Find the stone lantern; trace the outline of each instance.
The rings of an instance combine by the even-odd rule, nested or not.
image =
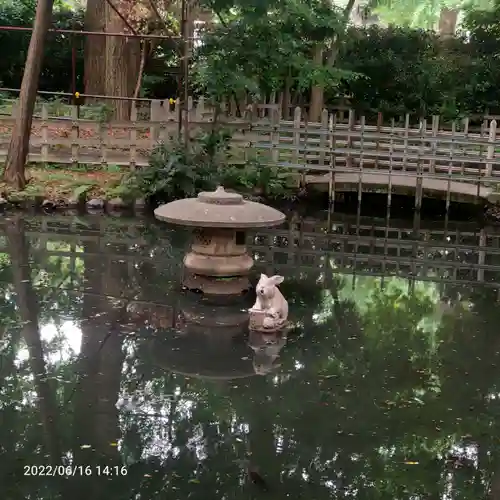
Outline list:
[[[249,288],[248,275],[254,263],[246,248],[246,230],[264,227],[272,227],[282,224],[286,217],[282,212],[262,204],[246,200],[239,194],[225,191],[221,185],[213,192],[200,192],[198,197],[178,200],[159,206],[154,212],[156,219],[169,223],[194,228],[194,236],[190,251],[184,257],[185,274],[183,285],[190,289],[197,289],[212,295],[238,295]]]

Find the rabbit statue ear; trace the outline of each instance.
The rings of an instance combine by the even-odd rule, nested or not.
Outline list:
[[[268,278],[268,276],[267,275],[262,273],[260,277],[261,280],[267,280]]]
[[[273,283],[274,285],[278,285],[282,283],[284,281],[284,277],[279,275],[274,275],[276,276],[272,276],[270,279]]]

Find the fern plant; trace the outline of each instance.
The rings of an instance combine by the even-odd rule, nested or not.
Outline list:
[[[219,185],[224,185],[225,188],[251,194],[257,193],[269,197],[281,197],[288,198],[290,174],[283,174],[281,169],[259,165],[255,160],[243,166],[231,165],[229,159],[229,148],[230,134],[222,130],[201,134],[187,145],[177,142],[158,145],[151,154],[148,166],[137,170],[125,176],[119,185],[112,190],[112,195],[124,198],[143,197],[148,201],[163,202],[175,199],[195,196],[201,191],[212,191]]]

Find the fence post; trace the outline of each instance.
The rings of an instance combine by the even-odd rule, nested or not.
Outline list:
[[[495,143],[496,137],[497,121],[493,119],[490,124],[489,137],[488,141],[489,143],[487,151],[487,160],[492,160],[495,156]],[[489,161],[486,165],[486,176],[491,178],[492,172],[492,163]]]
[[[293,143],[294,147],[292,160],[294,164],[298,165],[299,163],[300,140],[301,118],[301,108],[297,106],[294,111],[293,132]],[[305,175],[303,172],[300,177],[302,179],[305,181]]]
[[[194,121],[199,121],[199,122],[203,121],[205,109],[204,102],[204,98],[202,95],[198,100],[196,106],[195,105]]]
[[[463,136],[466,143],[468,139],[469,122],[469,118],[467,116],[463,121]],[[465,173],[465,162],[462,162],[461,165],[461,174],[464,175]]]
[[[425,154],[425,142],[427,127],[427,120],[421,117],[419,126],[420,132],[420,142],[417,155],[416,176],[415,206],[415,209],[419,214],[422,206],[423,190],[423,174],[424,172],[422,156]]]
[[[271,155],[272,163],[276,166],[279,161],[279,132],[280,118],[278,109],[270,108],[271,118],[271,147],[272,147],[271,151]]]
[[[324,108],[321,115],[321,124],[319,142],[320,153],[319,164],[324,167],[325,163],[326,152],[327,136],[329,135],[328,124],[328,111]]]
[[[72,163],[76,166],[79,162],[79,148],[80,144],[79,136],[80,136],[79,132],[78,109],[74,104],[71,108],[72,127],[71,138],[72,142],[71,147],[71,159]]]
[[[409,135],[410,125],[410,115],[406,113],[405,118],[404,138],[403,153],[403,157],[402,172],[406,171],[407,167],[408,159]]]
[[[352,131],[354,130],[355,122],[355,113],[353,109],[349,109],[348,122],[347,143],[346,148],[347,146],[347,153],[346,166],[351,169],[352,165],[352,161],[351,150],[353,141],[352,138]]]
[[[132,101],[131,114],[129,133],[130,155],[129,165],[131,170],[135,170],[136,166],[137,148],[137,124],[138,114],[136,101]]]
[[[43,164],[48,162],[49,144],[49,136],[48,131],[49,133],[48,118],[49,118],[48,113],[48,107],[46,103],[42,104],[41,112],[42,124],[41,122],[42,134],[42,138],[41,155]]]
[[[376,144],[376,151],[375,168],[378,169],[379,167],[379,159],[380,139],[381,129],[383,125],[383,115],[380,111],[377,114],[377,127],[376,131],[377,135]]]
[[[158,136],[158,127],[155,123],[161,120],[160,118],[162,111],[162,105],[161,100],[152,100],[150,107],[150,121],[154,123],[150,126],[150,134],[151,148],[154,149]]]
[[[439,123],[440,117],[437,115],[432,115],[432,136],[433,140],[431,146],[431,156],[435,157],[437,148],[437,138],[439,127]],[[433,157],[430,162],[430,172],[435,174],[435,167],[436,161]]]

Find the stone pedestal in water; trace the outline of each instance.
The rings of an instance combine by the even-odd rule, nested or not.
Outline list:
[[[190,251],[184,257],[185,273],[183,283],[188,289],[197,289],[212,295],[233,295],[241,293],[249,288],[248,275],[254,263],[246,248],[246,230],[281,225],[285,220],[285,215],[277,210],[262,204],[246,200],[239,194],[225,191],[221,185],[213,192],[201,192],[198,197],[179,200],[158,207],[154,212],[156,219],[170,223],[193,228],[193,239]]]

